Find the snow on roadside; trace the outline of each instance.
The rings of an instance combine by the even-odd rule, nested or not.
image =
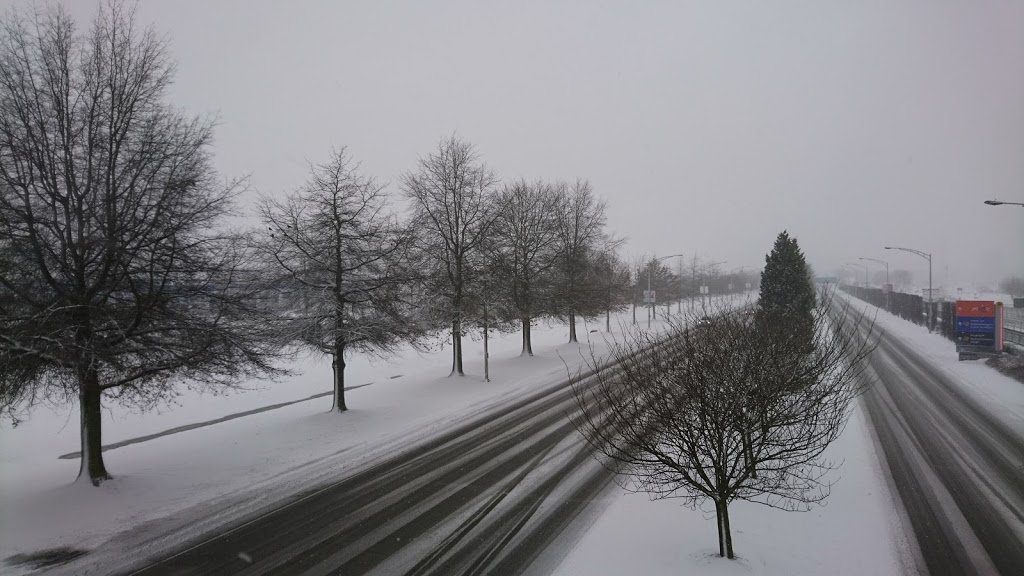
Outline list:
[[[559,575],[642,574],[646,576],[677,574],[745,575],[754,574],[789,576],[829,574],[834,575],[885,575],[909,572],[913,559],[900,523],[896,503],[882,475],[863,410],[858,405],[841,437],[828,450],[826,456],[844,463],[832,477],[837,480],[825,505],[806,512],[787,512],[748,502],[736,502],[729,506],[736,560],[718,557],[717,530],[713,505],[694,511],[671,500],[650,501],[644,494],[630,494],[617,487],[606,495],[607,507],[554,572]]]
[[[408,352],[386,364],[355,358],[346,374],[353,386],[371,381],[375,384],[348,392],[350,411],[343,415],[327,413],[331,398],[320,398],[237,419],[107,451],[104,459],[114,479],[97,488],[71,483],[77,473],[79,460],[58,460],[57,456],[78,449],[77,425],[67,411],[41,410],[26,423],[12,430],[6,422],[0,434],[0,510],[0,561],[12,554],[62,546],[90,549],[135,526],[145,531],[170,514],[196,511],[198,523],[204,514],[235,514],[336,477],[383,450],[396,449],[439,430],[454,420],[547,384],[565,381],[567,367],[582,366],[592,343],[597,354],[607,351],[607,340],[629,329],[629,313],[613,319],[613,333],[603,333],[604,322],[578,325],[581,344],[566,344],[567,326],[542,323],[533,329],[534,357],[520,357],[521,339],[519,332],[493,337],[491,344],[491,382],[482,382],[482,347],[479,342],[466,343],[466,378],[446,378],[451,365],[448,349],[425,355]],[[330,390],[330,363],[305,361],[300,374],[277,383],[251,383],[249,392],[214,397],[187,391],[175,408],[156,415],[114,410],[105,414],[104,442],[109,443],[177,426]]]
[[[863,310],[870,316],[874,316],[876,329],[882,332],[883,337],[894,338],[931,361],[933,365],[952,375],[962,390],[978,401],[994,415],[1006,423],[1011,429],[1024,430],[1024,385],[987,365],[984,359],[959,361],[954,343],[937,333],[929,333],[926,327],[915,324],[862,301],[837,292],[847,299],[856,310]]]

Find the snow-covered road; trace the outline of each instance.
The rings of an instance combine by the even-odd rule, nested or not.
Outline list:
[[[932,574],[1024,574],[1024,428],[1017,425],[1024,396],[1024,386],[982,365],[974,378],[964,379],[957,369],[945,370],[943,357],[956,361],[952,343],[946,342],[944,351],[937,349],[937,358],[927,352],[938,336],[919,334],[880,311],[878,323],[884,334],[870,362],[879,382],[864,398],[874,430],[920,549],[924,570]],[[920,341],[926,344],[925,350],[915,345]]]
[[[120,540],[98,557],[64,567],[76,573],[114,571],[141,574],[265,574],[286,573],[335,574],[450,574],[517,573],[532,563],[610,481],[610,476],[589,454],[566,415],[576,406],[568,380],[521,398],[502,402],[433,439],[371,462],[341,480],[294,497],[285,506],[276,505],[166,552],[150,557],[130,554],[137,544],[131,537]],[[103,560],[119,558],[129,562],[111,565]]]

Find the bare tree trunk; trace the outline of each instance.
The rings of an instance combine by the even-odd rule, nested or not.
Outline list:
[[[723,520],[722,524],[725,537],[725,541],[726,557],[729,559],[734,559],[734,555],[728,508],[728,502],[722,502],[722,514]]]
[[[521,356],[533,356],[531,336],[531,318],[522,318],[523,332],[523,347]]]
[[[81,434],[81,461],[78,479],[81,481],[87,478],[96,487],[102,482],[111,478],[105,468],[102,456],[101,425],[101,397],[102,391],[99,385],[98,375],[90,360],[87,365],[79,371]]]
[[[635,300],[632,305],[632,321],[634,325],[637,323],[636,316],[636,305]]]
[[[576,323],[576,319],[574,311],[570,310],[569,317],[569,343],[577,343]]]
[[[724,507],[723,504],[716,499],[715,501],[716,516],[716,520],[718,531],[719,553],[720,557],[725,557],[725,542],[723,520],[723,511]]]
[[[752,478],[757,478],[756,467],[754,461],[752,444],[748,427],[744,426],[744,430],[741,435],[743,444],[743,452],[748,472]]]
[[[340,413],[347,410],[347,406],[344,393],[344,372],[345,368],[344,353],[345,343],[343,339],[339,338],[335,340],[335,348],[332,354],[333,358],[332,365],[334,373],[334,402],[331,410]]]
[[[606,332],[610,332],[610,308],[606,310]]]
[[[455,375],[464,376],[463,366],[461,328],[461,321],[457,317],[452,324],[453,363],[453,367],[450,376]]]

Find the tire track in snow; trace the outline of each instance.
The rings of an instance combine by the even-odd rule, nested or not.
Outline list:
[[[906,344],[884,335],[869,362],[880,380],[863,399],[892,476],[890,480],[904,505],[927,570],[932,574],[1024,574],[1024,433],[1011,429],[963,390],[955,377],[936,367]]]
[[[385,573],[442,574],[520,573],[573,522],[590,501],[611,483],[611,475],[594,460],[566,416],[576,407],[568,381],[504,407],[347,478],[303,496],[281,508],[259,515],[225,532],[200,539],[165,557],[147,559],[132,574],[268,574],[272,573],[347,574]]]

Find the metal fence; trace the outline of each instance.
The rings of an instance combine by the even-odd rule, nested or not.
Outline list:
[[[1024,348],[1024,308],[1018,308],[1004,308],[1004,342],[1008,342]]]

